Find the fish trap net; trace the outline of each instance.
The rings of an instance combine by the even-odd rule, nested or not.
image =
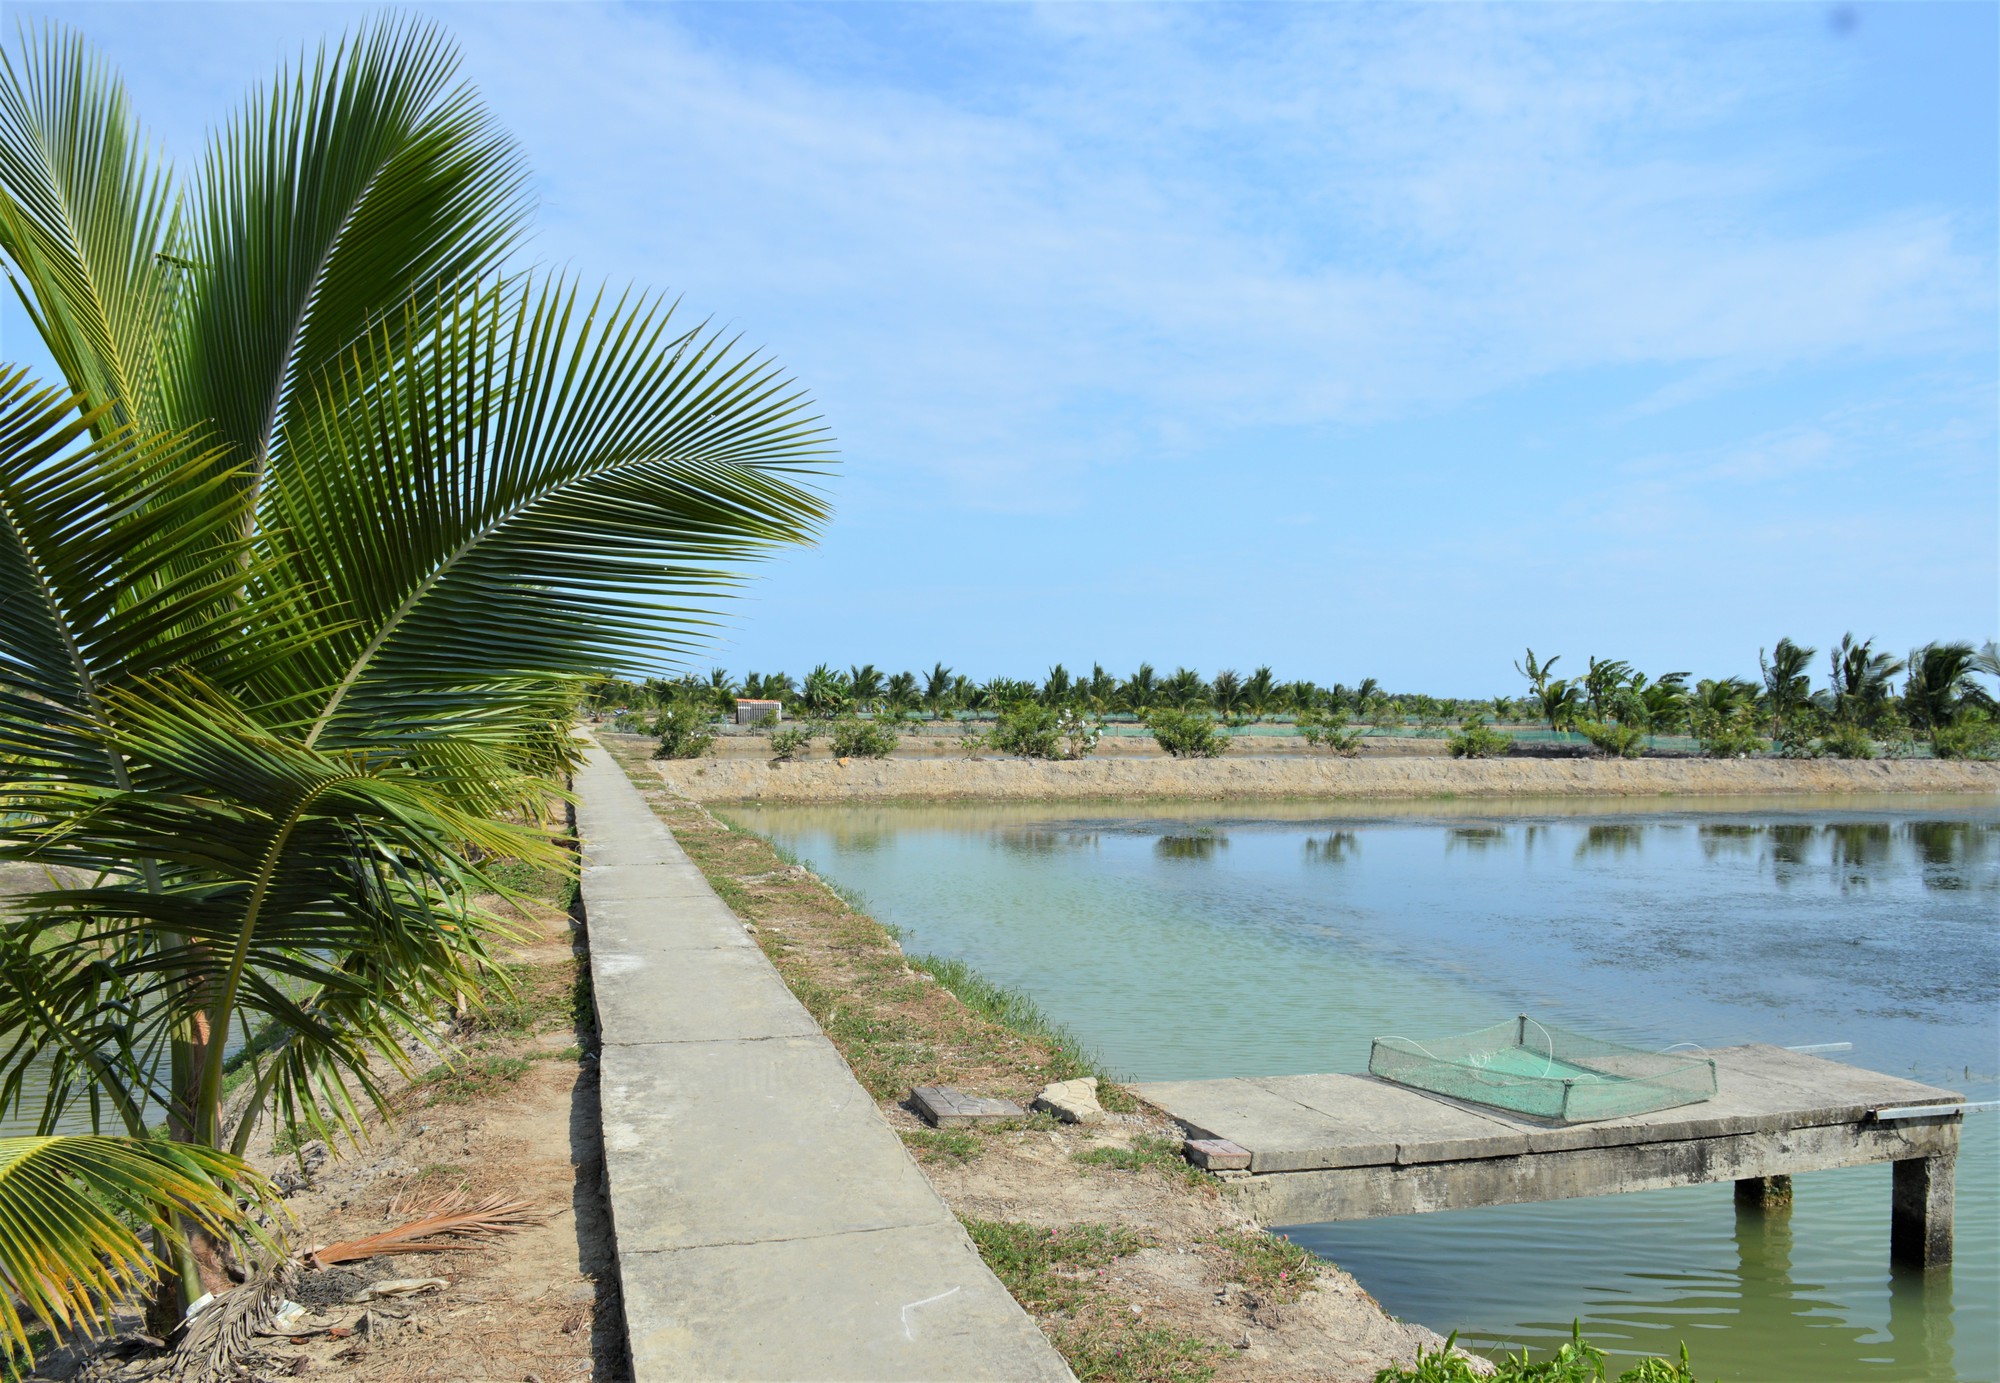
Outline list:
[[[1556,1028],[1523,1015],[1515,1020],[1461,1036],[1418,1041],[1398,1036],[1379,1037],[1372,1045],[1368,1071],[1378,1077],[1425,1091],[1554,1122],[1575,1123],[1631,1116],[1707,1100],[1716,1093],[1716,1070],[1712,1059],[1685,1051],[1652,1052]]]

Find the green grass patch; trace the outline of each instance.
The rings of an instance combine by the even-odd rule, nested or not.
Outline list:
[[[986,1141],[978,1135],[961,1129],[903,1131],[900,1136],[922,1164],[940,1163],[962,1165],[973,1161],[985,1151]]]
[[[520,1057],[486,1057],[456,1065],[440,1065],[427,1072],[416,1084],[427,1089],[426,1105],[435,1105],[467,1102],[494,1093],[517,1080],[529,1070],[531,1062]]]
[[[1313,1253],[1283,1236],[1264,1232],[1248,1233],[1221,1230],[1212,1241],[1230,1256],[1232,1263],[1227,1279],[1254,1289],[1281,1302],[1295,1301],[1317,1278],[1320,1260]]]
[[[582,1048],[574,1043],[559,1050],[532,1053],[528,1059],[534,1061],[556,1061],[573,1062],[581,1060],[583,1053]]]
[[[1100,1167],[1136,1173],[1154,1169],[1170,1179],[1191,1187],[1219,1185],[1219,1179],[1186,1161],[1180,1140],[1169,1137],[1143,1135],[1129,1148],[1110,1146],[1095,1147],[1072,1154],[1072,1161],[1087,1167]]]
[[[1087,1053],[1078,1037],[1048,1017],[1028,996],[990,982],[960,960],[923,955],[910,957],[908,964],[931,974],[938,983],[957,997],[968,1009],[999,1026],[1050,1046],[1052,1059],[1042,1072],[1050,1082],[1096,1076],[1100,1083],[1100,1102],[1115,1112],[1124,1112],[1134,1107],[1130,1096],[1115,1084],[1108,1072]]]
[[[985,1262],[1025,1309],[1038,1314],[1073,1311],[1086,1304],[1092,1290],[1087,1277],[1116,1259],[1146,1247],[1144,1238],[1122,1227],[1090,1222],[1055,1229],[1021,1222],[989,1221],[960,1217]]]
[[[487,861],[481,868],[484,874],[494,883],[510,891],[559,907],[566,907],[574,893],[576,881],[569,872],[512,859]]]
[[[1212,1360],[1224,1352],[1220,1346],[1170,1328],[1091,1320],[1072,1324],[1060,1331],[1056,1343],[1081,1383],[1208,1383],[1216,1371]]]

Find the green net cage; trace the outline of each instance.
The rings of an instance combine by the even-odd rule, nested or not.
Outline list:
[[[1563,1030],[1525,1016],[1466,1035],[1418,1041],[1398,1036],[1379,1037],[1371,1047],[1369,1073],[1416,1089],[1555,1122],[1574,1123],[1630,1116],[1708,1100],[1717,1091],[1714,1061],[1689,1051],[1651,1052]]]

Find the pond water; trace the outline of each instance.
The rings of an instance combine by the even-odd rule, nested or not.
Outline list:
[[[1852,1062],[1989,1099],[2000,1094],[2000,810],[1992,797],[1624,802],[1089,806],[1043,805],[729,809],[731,819],[787,848],[903,932],[906,949],[956,957],[1034,999],[1123,1075],[1140,1080],[1363,1070],[1373,1036],[1463,1033],[1521,1012],[1638,1045],[1853,1042]],[[1739,1380],[1989,1380],[2000,1376],[2000,1114],[1969,1116],[1957,1173],[1956,1265],[1928,1276],[1890,1268],[1887,1165],[1803,1175],[1789,1217],[1737,1216],[1728,1183],[1604,1198],[1295,1228],[1292,1236],[1351,1270],[1390,1310],[1486,1349],[1553,1346],[1576,1319],[1613,1354],[1672,1353],[1686,1340],[1700,1377]]]

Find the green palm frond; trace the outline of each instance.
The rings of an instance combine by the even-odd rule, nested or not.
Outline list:
[[[466,848],[560,867],[563,856],[535,831],[494,820],[484,809],[507,787],[490,761],[440,758],[420,767],[368,749],[315,752],[268,732],[227,696],[186,676],[154,679],[109,693],[97,735],[132,767],[133,789],[48,778],[17,785],[12,800],[22,819],[3,855],[44,861],[100,883],[21,896],[0,957],[0,1030],[26,1035],[78,1078],[117,1082],[133,1105],[158,1096],[147,1060],[177,1033],[276,1023],[290,1035],[274,1093],[312,1127],[343,1117],[344,1102],[324,1103],[336,1072],[371,1096],[380,1082],[373,1063],[405,1066],[401,1041],[474,992],[501,924],[471,908],[469,899],[488,884],[462,857]],[[198,1055],[208,1068],[190,1121],[213,1143],[223,1044],[211,1040]],[[115,1070],[86,1064],[110,1013],[116,1013]],[[129,870],[135,858],[156,862],[162,881],[152,885]],[[89,948],[48,945],[46,938],[88,934]],[[54,1103],[41,1112],[46,1125],[66,1112]]]
[[[276,1200],[266,1185],[235,1158],[212,1150],[149,1140],[95,1136],[0,1138],[0,1352],[9,1360],[31,1359],[27,1326],[34,1319],[61,1333],[105,1325],[113,1307],[150,1283],[159,1267],[141,1232],[147,1228],[171,1232],[177,1215],[216,1235],[227,1235],[247,1223],[233,1194],[240,1189],[259,1199]]]
[[[387,19],[279,77],[268,92],[260,92],[213,138],[190,209],[190,305],[172,346],[175,417],[207,422],[236,459],[258,473],[292,396],[372,328],[405,329],[404,303],[431,285],[475,282],[512,248],[528,211],[525,168],[510,138],[495,127],[469,87],[451,87],[458,56],[434,24]]]
[[[294,671],[295,690],[329,688],[307,732],[312,743],[382,742],[385,732],[432,734],[441,714],[507,717],[513,691],[536,693],[535,678],[577,679],[639,658],[662,641],[684,645],[707,597],[729,582],[728,563],[811,535],[826,513],[822,500],[792,479],[824,461],[826,437],[796,389],[766,361],[703,327],[680,329],[670,306],[647,299],[585,300],[560,280],[500,285],[451,313],[434,331],[399,354],[387,340],[362,353],[273,457],[262,521],[297,587],[325,593],[314,622],[348,621],[340,636],[315,643]]]
[[[139,439],[128,428],[98,434],[103,408],[85,413],[63,391],[39,389],[19,370],[0,371],[0,592],[0,748],[74,778],[107,782],[114,776],[100,745],[90,744],[78,729],[117,680],[171,665],[201,666],[241,624],[243,611],[231,602],[252,565],[241,534],[243,505],[217,454],[172,437]]]
[[[180,279],[178,209],[169,171],[152,153],[130,110],[124,85],[78,36],[50,23],[24,41],[19,63],[0,53],[0,239],[18,295],[73,391],[90,399],[103,429],[136,423],[155,431],[167,426],[159,411],[161,332],[177,300]]]

